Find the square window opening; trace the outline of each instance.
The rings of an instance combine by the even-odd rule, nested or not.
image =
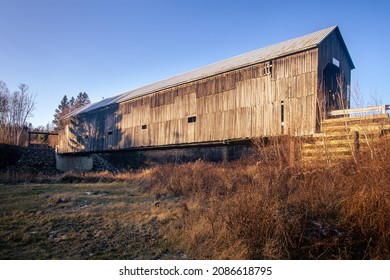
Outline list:
[[[190,116],[192,117],[188,117],[188,123],[192,123],[196,122],[196,116]]]

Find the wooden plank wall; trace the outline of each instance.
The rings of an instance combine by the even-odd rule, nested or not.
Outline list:
[[[344,47],[339,38],[338,34],[334,32],[324,39],[319,46],[318,51],[319,62],[318,69],[318,77],[319,91],[318,95],[320,99],[324,98],[323,96],[325,93],[322,87],[324,83],[323,78],[323,71],[328,64],[333,62],[333,57],[339,61],[339,66],[342,74],[343,80],[344,85],[343,90],[345,101],[343,103],[346,108],[350,108],[350,96],[351,92],[350,88],[351,84],[351,71],[353,68],[348,58],[347,51]]]
[[[318,49],[303,52],[262,63],[157,92],[121,103],[114,106],[76,116],[76,120],[71,121],[67,140],[60,143],[60,152],[92,151],[139,147],[179,144],[239,139],[286,134],[305,135],[314,133],[315,129],[318,58]],[[281,122],[281,101],[284,101],[284,128]],[[189,117],[196,117],[196,122],[189,122]]]
[[[349,85],[351,84],[351,74],[352,66],[349,62],[346,51],[342,45],[339,38],[336,33],[332,33],[320,44],[319,49],[319,61],[318,70],[319,80],[321,83],[323,76],[323,70],[328,63],[332,63],[333,58],[336,58],[340,63],[340,67],[343,73],[345,83]]]
[[[322,72],[328,63],[332,63],[332,59],[335,58],[340,62],[340,67],[343,71],[344,78],[350,85],[351,77],[351,73],[352,67],[349,63],[347,56],[346,51],[342,45],[339,38],[336,33],[331,33],[328,37],[321,42],[319,49],[319,75],[322,80]]]

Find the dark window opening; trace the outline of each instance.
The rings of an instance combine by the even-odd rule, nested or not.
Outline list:
[[[112,135],[114,133],[112,131],[108,131],[108,135]]]
[[[264,75],[271,75],[272,73],[272,61],[270,61],[266,63],[264,69]]]
[[[281,101],[281,125],[284,126],[284,101]]]
[[[196,122],[196,116],[190,116],[192,117],[188,117],[188,123],[191,123]]]
[[[146,125],[142,125],[141,128],[143,129],[147,129],[147,125],[145,124]]]

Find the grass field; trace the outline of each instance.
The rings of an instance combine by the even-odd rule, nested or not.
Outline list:
[[[171,251],[172,245],[163,237],[165,219],[170,219],[171,208],[175,206],[175,200],[157,201],[154,195],[139,191],[139,186],[129,183],[121,183],[44,184],[8,185],[0,186],[0,259],[173,259],[182,258],[182,253]]]
[[[0,173],[0,259],[386,259],[390,259],[390,187],[390,146],[386,141],[353,160],[336,163],[330,166],[314,167],[290,166],[280,157],[270,151],[265,161],[251,162],[243,161],[220,163],[197,162],[191,163],[159,165],[143,170],[114,175],[106,173],[66,174],[55,177],[42,177],[30,174]]]

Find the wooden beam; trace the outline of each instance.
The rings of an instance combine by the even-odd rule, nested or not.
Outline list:
[[[373,106],[357,108],[349,109],[345,109],[329,111],[328,114],[328,116],[341,116],[345,115],[363,113],[378,112],[384,114],[386,113],[386,110],[390,110],[390,105],[381,105],[379,106]]]

